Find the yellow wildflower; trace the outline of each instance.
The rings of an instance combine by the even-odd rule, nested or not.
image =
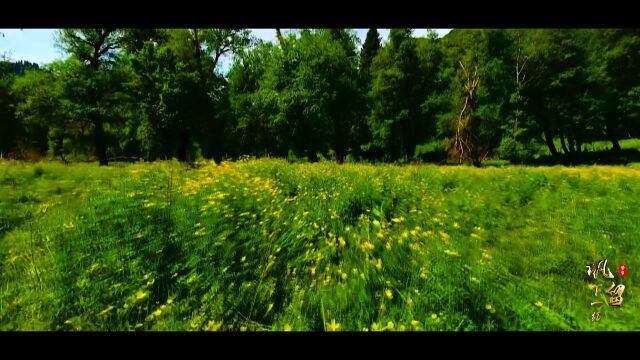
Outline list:
[[[136,294],[136,299],[140,301],[144,299],[148,296],[148,293],[140,291],[139,290]]]
[[[496,310],[495,309],[491,304],[486,304],[486,307],[485,305],[486,310],[490,311],[492,314],[495,313]]]
[[[414,305],[414,303],[412,299],[412,298],[409,297],[406,302],[409,307],[410,305],[410,307]]]
[[[284,326],[284,330],[285,332],[289,332],[292,331],[292,326],[288,324],[285,324]]]
[[[381,270],[383,263],[382,265],[382,261],[381,259],[377,259],[376,268],[379,270]]]
[[[388,289],[385,290],[385,295],[388,297],[386,298],[393,299],[393,294],[392,290]]]
[[[343,237],[341,236],[339,237],[338,238],[339,246],[342,247],[343,247],[347,244],[346,243]]]
[[[368,241],[365,241],[361,246],[363,250],[364,251],[373,250],[375,248],[374,244]]]
[[[332,319],[331,323],[327,324],[327,329],[330,331],[339,331],[340,327],[340,324],[338,323],[336,323],[335,319]]]
[[[444,253],[450,256],[460,256],[458,252],[456,251],[452,251],[447,249],[447,250],[443,251],[446,252]]]

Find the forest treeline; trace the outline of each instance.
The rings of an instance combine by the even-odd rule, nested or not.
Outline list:
[[[245,155],[334,160],[403,161],[419,160],[428,161],[457,160],[479,165],[484,158],[497,157],[519,162],[531,158],[545,145],[553,157],[572,163],[581,158],[585,142],[608,140],[614,153],[621,151],[619,140],[640,136],[640,30],[623,29],[455,29],[440,39],[434,31],[425,37],[413,37],[411,29],[392,29],[384,43],[376,29],[370,29],[361,47],[353,29],[306,29],[283,33],[276,28],[277,43],[256,40],[247,29],[61,29],[55,43],[69,56],[41,67],[0,61],[0,152],[6,157],[50,156],[66,159],[96,159],[103,165],[116,158],[166,159],[174,157],[187,162],[203,156],[218,161]],[[220,59],[233,53],[233,61],[227,73],[221,73]]]

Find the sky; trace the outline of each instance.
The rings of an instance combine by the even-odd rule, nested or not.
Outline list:
[[[13,61],[24,60],[37,63],[41,65],[64,58],[63,52],[55,47],[55,35],[56,29],[0,29],[0,31],[4,36],[0,35],[0,56],[4,55]],[[275,29],[250,29],[255,37],[268,41],[276,41],[276,34]],[[232,60],[228,57],[221,60],[221,69],[224,73],[229,67]],[[355,29],[362,45],[368,29]],[[417,37],[427,35],[427,29],[414,29],[413,34]],[[384,43],[388,37],[389,29],[378,29]],[[433,29],[441,36],[445,35],[452,29]],[[281,30],[286,33],[286,29]]]

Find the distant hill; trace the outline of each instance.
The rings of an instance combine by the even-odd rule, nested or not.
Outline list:
[[[20,60],[22,61],[13,62],[14,68],[15,73],[19,75],[23,75],[25,71],[26,70],[31,68],[35,69],[39,69],[39,65],[37,63],[33,63],[28,61]]]
[[[6,75],[12,73],[18,75],[23,75],[27,69],[38,69],[40,68],[38,64],[23,60],[18,61],[0,61],[0,75]]]

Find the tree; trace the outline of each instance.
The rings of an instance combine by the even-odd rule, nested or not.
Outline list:
[[[4,61],[0,61],[0,153],[5,154],[13,150],[16,145],[16,143],[18,132],[18,124],[14,114],[15,100],[11,90],[15,76],[13,72],[12,62]]]
[[[382,48],[374,60],[372,66],[373,85],[369,95],[369,100],[374,104],[369,119],[369,124],[373,138],[372,145],[379,155],[385,154],[393,161],[403,158],[412,158],[415,152],[415,148],[419,141],[428,136],[417,133],[419,126],[424,120],[421,107],[426,97],[424,79],[420,71],[419,59],[417,55],[415,39],[411,37],[411,29],[391,29],[389,37],[389,44]]]
[[[46,70],[44,71],[29,71],[23,76],[17,78],[13,86],[12,92],[16,98],[16,105],[15,113],[23,133],[21,137],[21,147],[35,149],[42,154],[46,152],[50,144],[54,156],[62,155],[62,145],[65,130],[64,113],[62,109],[60,88],[59,84],[52,71]]]
[[[621,148],[618,141],[622,134],[629,136],[640,136],[640,132],[632,131],[640,126],[640,104],[638,95],[640,91],[640,77],[638,73],[640,69],[640,32],[633,30],[611,30],[592,31],[595,46],[591,47],[591,58],[597,65],[599,72],[595,78],[602,86],[599,94],[604,101],[603,107],[607,138],[612,144],[612,150],[616,153],[621,153]]]
[[[462,108],[454,127],[455,131],[451,149],[449,150],[450,156],[454,157],[460,162],[464,160],[470,160],[474,166],[480,166],[483,148],[478,135],[479,122],[476,113],[476,94],[478,87],[479,79],[476,65],[472,70],[470,64],[465,67],[464,63],[460,60],[460,66],[464,75],[464,83],[465,93]]]
[[[377,30],[373,28],[368,30],[365,41],[363,45],[360,53],[358,78],[360,87],[359,101],[359,114],[353,119],[355,120],[351,130],[351,139],[350,148],[355,157],[360,157],[364,154],[362,146],[370,143],[372,139],[372,135],[367,123],[367,116],[372,112],[371,104],[366,98],[371,89],[372,78],[371,73],[371,66],[381,47],[381,39]]]
[[[370,71],[373,60],[376,56],[381,46],[381,39],[377,29],[373,28],[368,30],[360,55],[360,61],[359,74],[362,88],[366,90],[369,89],[371,81],[371,73]]]
[[[55,62],[42,68],[26,61],[0,62],[0,152],[31,148],[65,158],[72,153],[94,153],[103,166],[113,157],[177,158],[186,162],[200,156],[216,159],[244,154],[306,157],[313,162],[323,155],[341,162],[347,157],[392,160],[424,159],[444,158],[448,147],[451,157],[478,165],[483,158],[495,155],[517,162],[532,156],[544,142],[554,157],[561,155],[567,164],[581,162],[583,143],[607,139],[616,153],[621,153],[620,138],[640,136],[640,34],[635,30],[463,30],[455,29],[442,39],[432,32],[426,37],[413,38],[411,29],[392,29],[383,47],[377,29],[370,29],[360,52],[354,31],[345,29],[302,30],[283,33],[276,29],[277,43],[255,42],[244,29],[67,29],[59,31],[58,45],[70,55],[67,60]],[[221,59],[232,56],[233,64],[227,76],[220,72]]]
[[[587,109],[589,100],[586,96],[587,86],[586,54],[578,32],[574,30],[563,29],[559,30],[537,30],[532,35],[532,40],[530,50],[530,59],[538,74],[522,90],[522,94],[528,100],[524,110],[531,115],[543,130],[544,136],[552,154],[554,154],[553,137],[559,136],[566,161],[571,164],[579,159],[583,142],[590,136],[597,124],[592,123],[593,117],[589,116]]]
[[[102,87],[103,81],[108,75],[109,66],[113,64],[122,34],[120,30],[114,29],[97,28],[99,29],[64,29],[59,31],[58,44],[63,50],[86,65],[86,69],[80,73],[86,86],[86,91],[82,91],[82,97],[76,100],[82,104],[84,114],[93,126],[95,149],[100,165],[108,165],[107,148],[104,129],[106,117],[105,113],[109,110],[100,106],[102,101],[107,94]]]
[[[275,54],[278,50],[273,43],[260,41],[254,47],[235,54],[234,62],[229,71],[228,76],[230,105],[232,113],[232,118],[237,120],[234,124],[238,150],[240,153],[257,155],[277,153],[276,130],[271,120],[272,115],[277,112],[276,105],[269,89],[269,85],[265,80],[265,74],[273,65]]]
[[[261,45],[254,56],[245,55],[241,62],[236,62],[232,74],[232,99],[241,124],[253,123],[254,128],[260,128],[264,139],[275,145],[276,153],[282,156],[287,155],[289,150],[301,157],[306,156],[312,161],[316,161],[319,153],[326,155],[333,151],[338,162],[343,162],[348,150],[348,134],[357,113],[357,59],[355,49],[355,36],[352,31],[340,30],[302,30],[298,33],[289,33],[286,40],[280,33],[280,48]],[[247,112],[236,106],[240,101],[258,104],[257,112]],[[240,97],[242,87],[252,95]]]

